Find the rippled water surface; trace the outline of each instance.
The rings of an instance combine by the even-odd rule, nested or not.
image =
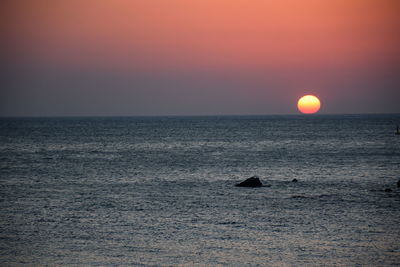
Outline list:
[[[105,266],[109,265],[146,266],[400,266],[400,189],[396,184],[400,177],[400,136],[394,135],[396,124],[400,124],[400,115],[358,115],[320,116],[183,117],[111,118],[34,118],[0,119],[0,266],[40,265]],[[266,186],[259,188],[238,188],[234,184],[256,174]],[[296,177],[297,183],[290,182]]]

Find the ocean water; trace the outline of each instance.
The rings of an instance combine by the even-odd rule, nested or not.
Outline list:
[[[394,134],[396,125],[400,123],[400,115],[387,115],[250,116],[230,117],[16,118],[0,118],[0,266],[400,266],[400,189],[396,184],[400,177],[400,136]],[[259,188],[238,188],[234,184],[256,174],[266,186]],[[297,183],[290,182],[296,177]]]

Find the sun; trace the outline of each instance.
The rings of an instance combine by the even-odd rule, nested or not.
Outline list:
[[[298,100],[297,104],[298,110],[305,114],[311,114],[315,113],[319,111],[321,105],[320,101],[316,96],[312,95],[305,95]]]

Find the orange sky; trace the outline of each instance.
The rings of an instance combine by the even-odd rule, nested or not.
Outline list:
[[[276,75],[292,77],[301,75],[300,80],[312,80],[313,72],[324,69],[331,71],[343,70],[358,73],[358,69],[391,68],[399,65],[400,59],[399,49],[400,1],[394,0],[237,0],[72,0],[65,1],[45,0],[12,0],[2,3],[2,32],[5,42],[2,50],[10,62],[21,64],[73,67],[125,72],[146,71],[166,72],[181,71],[216,71],[242,73],[262,72],[266,69],[277,71]],[[313,85],[304,82],[300,87]],[[299,79],[292,79],[295,84]]]
[[[137,1],[125,0],[71,0],[67,1],[37,0],[35,1],[20,1],[10,6],[10,29],[21,50],[29,55],[64,61],[112,62],[121,65],[149,65],[153,67],[168,65],[200,67],[221,66],[230,68],[251,66],[268,65],[280,67],[295,64],[305,65],[314,64],[354,64],[391,58],[398,55],[398,48],[400,44],[398,7],[400,3],[395,0],[310,0],[306,1],[290,0],[269,1],[229,0],[141,0]]]

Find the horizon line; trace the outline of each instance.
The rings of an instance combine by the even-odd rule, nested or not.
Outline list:
[[[151,118],[160,117],[252,117],[275,116],[299,116],[306,117],[329,116],[336,116],[340,115],[344,116],[359,115],[400,115],[400,112],[382,112],[378,113],[333,113],[311,114],[303,114],[299,113],[295,114],[237,114],[194,114],[190,115],[180,114],[171,114],[133,115],[8,115],[6,116],[0,115],[0,119],[17,118],[132,118],[136,117],[140,118],[147,117]]]

